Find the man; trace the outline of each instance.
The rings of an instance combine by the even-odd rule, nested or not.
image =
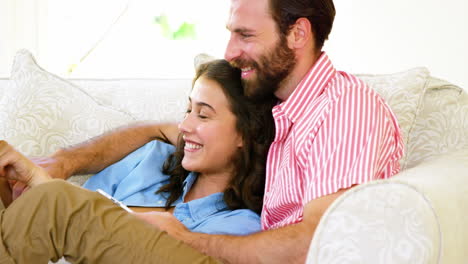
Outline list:
[[[273,0],[232,0],[227,29],[232,33],[225,54],[225,59],[241,69],[247,96],[260,99],[273,93],[281,102],[272,109],[276,125],[276,137],[270,148],[268,159],[264,203],[262,213],[262,226],[265,231],[249,236],[239,237],[191,233],[168,213],[149,213],[142,218],[202,252],[229,263],[303,263],[316,227],[328,206],[345,191],[355,185],[376,179],[389,177],[399,171],[398,162],[403,153],[402,141],[395,117],[381,98],[361,81],[348,74],[336,71],[327,56],[321,49],[331,30],[335,13],[332,0],[305,0],[295,1]],[[51,157],[37,162],[47,169],[52,176],[66,178],[74,174],[96,172],[113,163],[140,146],[158,136],[173,138],[178,134],[174,124],[139,124],[135,126],[121,129],[92,141],[72,148],[59,151]]]

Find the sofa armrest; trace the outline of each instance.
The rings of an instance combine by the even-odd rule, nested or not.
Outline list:
[[[468,149],[447,154],[404,171],[390,179],[371,182],[351,189],[336,200],[325,213],[315,232],[309,251],[307,263],[462,263],[468,259],[468,218]]]

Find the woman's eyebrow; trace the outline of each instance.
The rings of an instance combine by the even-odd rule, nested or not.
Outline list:
[[[197,102],[196,100],[195,104],[200,107],[201,107],[205,106],[209,108],[215,113],[216,113],[216,110],[210,105],[206,103],[202,102]],[[189,102],[192,103],[192,100],[189,96]]]
[[[206,103],[202,102],[196,102],[195,104],[201,107],[205,106],[209,108],[215,113],[216,113],[216,110],[210,105]]]

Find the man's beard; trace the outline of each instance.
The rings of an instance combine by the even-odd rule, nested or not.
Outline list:
[[[273,95],[287,78],[296,64],[295,53],[287,45],[286,39],[283,36],[273,50],[261,56],[258,63],[255,61],[250,61],[239,59],[232,62],[232,65],[239,68],[250,67],[256,71],[256,78],[251,80],[243,79],[244,94],[253,100],[260,101],[271,98]]]

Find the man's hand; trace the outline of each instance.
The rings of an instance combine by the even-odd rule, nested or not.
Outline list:
[[[61,164],[57,158],[51,157],[34,157],[29,159],[39,166],[45,169],[49,175],[53,178],[65,179],[71,176],[66,173],[63,164]],[[28,185],[22,182],[14,180],[9,180],[9,183],[12,194],[12,200],[15,200],[25,192],[31,188]]]
[[[185,226],[170,213],[166,212],[147,212],[143,213],[134,213],[134,215],[148,223],[158,228],[163,231],[166,231],[169,235],[174,237],[177,239],[182,240],[183,235],[190,232]]]
[[[45,169],[52,178],[65,179],[66,179],[72,176],[69,172],[65,169],[64,162],[53,156],[49,157],[34,157],[29,159],[37,165]]]
[[[17,151],[10,145],[6,141],[0,140],[0,177],[3,177],[7,179],[24,183],[30,186],[34,186],[50,180],[50,177],[44,169],[36,165],[30,160]]]

